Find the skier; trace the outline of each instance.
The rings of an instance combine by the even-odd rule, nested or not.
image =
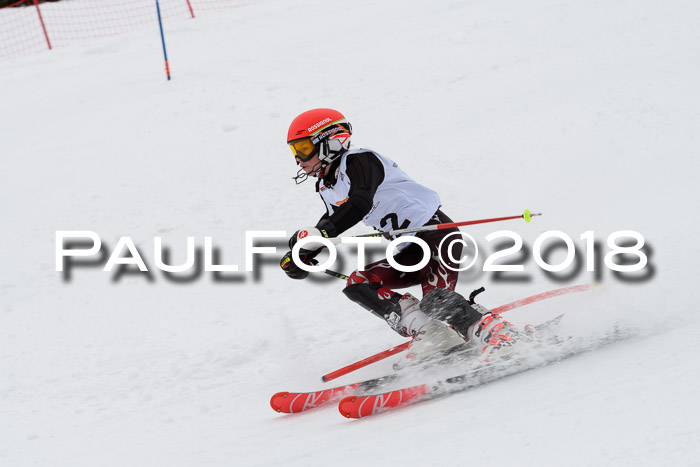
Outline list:
[[[311,176],[317,178],[316,189],[326,206],[326,212],[314,226],[298,229],[289,241],[290,251],[281,259],[280,266],[291,279],[304,279],[309,275],[292,260],[291,250],[299,239],[309,236],[335,237],[362,221],[380,232],[452,222],[441,210],[441,202],[436,192],[414,181],[390,159],[368,149],[350,149],[351,125],[340,112],[330,109],[315,109],[299,114],[289,126],[287,140],[299,169],[294,179],[298,185]],[[452,247],[452,256],[447,253],[449,241],[443,242],[440,257],[437,252],[443,239],[459,229],[455,228],[416,233],[417,237],[426,242],[430,249],[430,260],[420,271],[405,273],[394,269],[385,258],[351,273],[343,294],[388,323],[390,327],[403,336],[414,337],[409,351],[418,356],[450,349],[470,340],[482,346],[482,353],[490,355],[497,351],[499,356],[507,356],[509,347],[517,336],[517,329],[497,315],[454,292],[458,277],[457,264],[451,259],[460,257],[462,248],[458,241]],[[423,249],[415,243],[402,243],[393,259],[405,266],[417,265],[423,258]],[[307,243],[300,250],[300,259],[307,265],[317,264],[315,258],[324,246],[320,243]],[[398,294],[391,289],[411,287],[420,284],[424,298],[422,302],[410,294]]]

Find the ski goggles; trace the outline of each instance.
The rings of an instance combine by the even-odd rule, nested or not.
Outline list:
[[[288,143],[295,157],[297,157],[302,161],[306,161],[315,155],[318,151],[316,146],[311,140],[311,138],[304,138],[295,140]]]

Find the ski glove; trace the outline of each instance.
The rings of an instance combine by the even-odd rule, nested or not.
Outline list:
[[[280,260],[280,266],[287,275],[289,277],[293,279],[304,279],[309,276],[309,272],[302,269],[293,261],[291,250]],[[299,257],[306,265],[316,265],[319,263],[313,258],[318,252],[310,254],[302,254],[301,249]]]
[[[294,235],[288,240],[290,251],[294,246],[299,240],[311,236],[327,238],[336,236],[336,230],[333,224],[326,219],[322,219],[317,225],[316,227],[307,227],[296,231]],[[316,252],[316,254],[325,246],[319,242],[311,242],[304,245],[300,250],[300,254],[310,254]]]

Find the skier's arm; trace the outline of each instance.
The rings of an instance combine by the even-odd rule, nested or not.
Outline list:
[[[350,181],[350,189],[347,201],[343,204],[330,215],[326,214],[318,221],[317,228],[326,230],[330,236],[334,237],[347,230],[362,220],[369,212],[373,205],[373,199],[378,187],[384,179],[384,168],[378,158],[370,152],[350,155],[347,160],[347,175]]]

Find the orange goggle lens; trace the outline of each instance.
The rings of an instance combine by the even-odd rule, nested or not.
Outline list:
[[[302,138],[304,139],[295,140],[288,143],[295,157],[297,157],[303,161],[308,160],[316,154],[316,146],[312,142],[310,138]]]

